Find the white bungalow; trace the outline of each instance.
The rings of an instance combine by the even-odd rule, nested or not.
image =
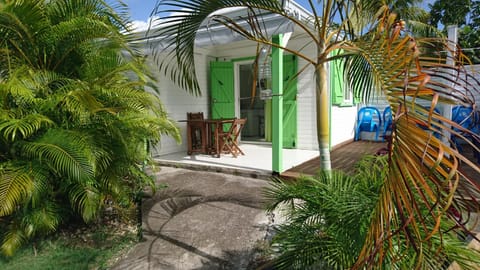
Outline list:
[[[249,161],[254,163],[245,167],[255,170],[265,170],[276,173],[280,173],[299,163],[318,156],[318,147],[316,131],[316,116],[313,69],[310,65],[297,79],[291,80],[297,69],[306,65],[306,61],[284,52],[280,58],[273,48],[271,72],[273,94],[265,100],[258,91],[252,100],[252,68],[257,48],[257,43],[244,39],[222,26],[209,25],[208,30],[204,28],[198,32],[196,42],[197,46],[195,64],[202,95],[195,96],[180,88],[162,74],[158,73],[158,87],[161,99],[170,117],[175,120],[185,120],[187,112],[203,112],[206,118],[228,118],[232,117],[247,118],[247,123],[241,135],[242,148],[250,144],[271,147],[272,151],[267,160],[258,160],[259,156],[255,153],[237,158],[235,162]],[[331,104],[330,108],[331,128],[331,147],[353,139],[357,109],[350,92],[343,87],[343,77],[330,67]],[[292,23],[277,15],[265,14],[263,18],[268,34],[293,50],[301,50],[304,54],[315,55],[315,48],[309,45],[309,39],[301,30],[294,28]],[[181,160],[198,161],[202,159],[202,155],[187,157],[186,122],[179,122],[183,141],[179,146],[173,139],[166,137],[155,148],[154,155],[162,159],[172,159],[176,154]],[[299,18],[311,16],[308,11],[293,1],[287,1],[286,9]],[[227,10],[229,17],[241,16],[245,11],[241,9]],[[229,162],[223,156],[214,163]],[[160,37],[155,42],[156,46],[163,45]],[[303,159],[298,159],[298,152],[306,154]],[[267,168],[261,168],[260,163],[267,163]],[[269,48],[264,47],[268,54]],[[145,39],[139,41],[147,43]]]

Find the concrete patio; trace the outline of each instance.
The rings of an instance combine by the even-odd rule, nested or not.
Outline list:
[[[165,270],[196,269],[255,269],[256,251],[266,240],[273,224],[278,221],[278,215],[270,215],[264,211],[264,199],[262,193],[263,189],[269,185],[268,181],[235,175],[211,172],[197,171],[168,167],[163,167],[155,176],[157,184],[169,186],[145,200],[143,206],[143,231],[144,241],[138,244],[123,257],[119,259],[111,270],[147,270],[160,269]]]
[[[242,143],[240,146],[245,155],[240,155],[236,158],[229,154],[223,154],[218,158],[211,155],[205,154],[188,155],[186,151],[156,157],[155,160],[159,165],[166,166],[171,166],[183,168],[194,169],[200,168],[206,171],[224,172],[238,175],[242,175],[257,178],[269,178],[272,174],[272,149],[270,144],[260,144]],[[283,149],[283,169],[287,170],[304,163],[318,156],[320,152],[311,150],[289,149]]]

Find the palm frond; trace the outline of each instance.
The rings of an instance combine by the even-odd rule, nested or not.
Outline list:
[[[61,207],[53,202],[47,200],[43,200],[42,205],[37,205],[37,207],[31,208],[29,206],[25,206],[20,214],[16,214],[11,218],[7,219],[4,225],[5,231],[0,237],[2,242],[1,249],[2,253],[7,256],[12,256],[19,247],[30,239],[39,234],[47,234],[55,230],[61,221]]]
[[[34,189],[34,180],[32,176],[29,171],[24,169],[24,167],[18,167],[13,164],[9,163],[2,163],[0,166],[0,216],[6,216],[12,214],[21,203],[31,194]]]
[[[100,47],[100,48],[91,51],[92,56],[93,56],[95,53],[96,57],[91,57],[87,58],[87,60],[83,65],[81,69],[81,76],[83,80],[89,81],[93,81],[100,85],[104,85],[119,79],[126,78],[124,72],[131,72],[132,67],[134,67],[133,63],[126,62],[115,50],[106,50]],[[98,51],[103,49],[104,51],[102,54],[98,55]]]
[[[112,26],[103,21],[101,21],[86,17],[78,17],[52,26],[51,31],[46,38],[51,38],[52,34],[55,38],[55,42],[53,51],[55,54],[50,56],[49,62],[45,65],[54,71],[58,67],[65,66],[61,63],[64,61],[81,60],[81,58],[72,57],[68,56],[73,53],[78,53],[82,52],[81,48],[85,45],[88,46],[97,39],[102,38],[108,38],[103,45],[114,40],[119,40],[123,37],[112,30]],[[123,42],[114,42],[119,46]],[[61,72],[67,72],[69,71],[63,70]]]
[[[121,1],[109,2],[108,4],[102,0],[56,0],[51,2],[48,8],[49,15],[55,20],[54,23],[56,23],[69,18],[73,18],[81,16],[87,16],[97,20],[107,22],[119,29],[127,29],[128,22],[127,18],[128,10],[126,4]]]
[[[25,205],[34,209],[38,206],[44,205],[46,203],[47,199],[51,197],[54,191],[51,189],[54,182],[54,178],[48,167],[40,162],[36,161],[32,161],[27,164],[23,165],[24,169],[30,173],[32,178],[34,182],[34,186],[30,195],[26,201],[25,200]]]
[[[141,166],[131,165],[128,169],[129,175],[132,181],[133,181],[132,186],[137,190],[132,190],[135,192],[139,192],[143,191],[142,189],[147,187],[151,189],[154,193],[156,189],[155,180],[155,178],[150,175],[147,174]]]
[[[439,104],[453,104],[474,105],[472,92],[480,90],[472,86],[475,79],[469,75],[455,76],[460,73],[460,69],[446,64],[446,58],[425,56],[421,53],[423,46],[429,46],[435,40],[427,38],[425,43],[420,39],[414,40],[409,36],[402,33],[402,23],[396,23],[390,28],[377,34],[376,38],[365,42],[363,47],[361,42],[355,44],[363,48],[359,54],[363,62],[359,66],[372,70],[369,83],[378,87],[387,98],[394,111],[394,128],[389,166],[390,170],[388,178],[382,188],[376,216],[373,219],[369,234],[359,261],[358,267],[382,261],[388,252],[400,252],[391,249],[398,234],[404,235],[407,246],[417,252],[415,264],[420,264],[424,261],[423,252],[428,252],[420,244],[434,236],[445,234],[436,226],[431,226],[432,222],[439,225],[444,216],[454,219],[447,212],[453,202],[459,213],[470,210],[459,206],[472,199],[456,194],[456,188],[464,182],[471,183],[471,179],[461,179],[458,172],[459,160],[467,160],[462,154],[452,149],[447,141],[442,140],[444,130],[453,132],[453,128],[472,134],[433,110]],[[365,85],[365,78],[354,78],[355,86]],[[424,213],[421,209],[429,209],[429,214]],[[470,163],[477,170],[476,166]]]
[[[26,66],[25,67],[17,68],[15,74],[19,81],[25,88],[30,90],[34,94],[37,99],[45,99],[49,95],[54,93],[67,91],[63,89],[71,89],[77,87],[78,82],[67,77],[61,75],[55,72],[48,70],[36,70]]]
[[[151,94],[144,91],[129,87],[123,87],[119,85],[114,87],[99,89],[104,95],[108,95],[110,104],[107,104],[113,108],[117,107],[123,111],[129,111],[143,113],[154,107],[154,104],[157,105],[159,100],[157,99]],[[122,95],[122,99],[114,99],[114,97],[117,97]]]
[[[436,37],[442,37],[444,34],[437,28],[431,25],[432,24],[425,23],[421,21],[412,20],[406,22],[406,26],[409,31],[413,36],[420,37],[429,37],[427,36]]]
[[[155,143],[159,141],[162,135],[167,135],[180,142],[181,138],[179,135],[178,128],[174,121],[169,119],[165,117],[159,117],[155,115],[148,115],[141,117],[137,115],[133,114],[129,114],[122,118],[128,126],[137,131],[139,136],[145,138],[150,138],[151,141]]]
[[[21,218],[22,228],[24,228],[24,233],[29,239],[39,234],[47,234],[52,232],[56,230],[62,219],[61,215],[62,209],[57,203],[50,200],[44,200],[43,204],[30,208],[24,208],[25,212]]]
[[[2,233],[2,238],[1,236],[2,242],[0,249],[1,248],[2,253],[6,255],[7,256],[12,256],[17,249],[23,244],[27,241],[28,237],[25,234],[21,227],[19,223],[12,223],[14,224],[9,224],[9,226],[7,226],[7,230]]]
[[[27,157],[38,160],[38,161],[49,165],[58,175],[64,175],[71,181],[76,181],[81,182],[90,181],[94,175],[93,165],[91,160],[89,160],[89,156],[85,154],[86,145],[77,144],[80,140],[74,134],[58,129],[50,129],[40,138],[33,142],[23,142],[20,147]]]
[[[367,173],[360,169],[358,170],[363,172],[355,178],[340,172],[320,173],[316,178],[303,178],[294,183],[275,182],[264,193],[268,202],[267,210],[281,209],[281,214],[286,216],[288,222],[280,225],[274,237],[272,247],[277,250],[278,256],[275,260],[275,266],[281,269],[317,269],[321,268],[336,269],[345,269],[354,263],[363,243],[374,207],[377,202],[378,194],[383,178],[367,178]],[[377,187],[376,192],[366,188],[365,182]],[[386,171],[387,167],[381,167],[377,170]],[[372,166],[366,166],[367,170],[372,170]],[[375,176],[383,176],[379,171]],[[374,158],[370,162],[374,163]]]
[[[22,118],[18,119],[10,119],[0,122],[0,130],[2,137],[11,142],[21,139],[26,139],[31,136],[37,133],[41,129],[50,127],[54,124],[52,120],[47,117],[43,115],[37,114],[29,114]]]
[[[31,88],[26,85],[22,79],[22,75],[30,71],[29,69],[24,67],[20,67],[14,71],[10,75],[10,80],[9,80],[2,84],[1,91],[2,95],[6,103],[8,95],[13,98],[12,103],[18,106],[22,106],[29,105],[34,102],[35,96]]]
[[[126,183],[125,179],[120,176],[125,174],[110,169],[102,172],[102,175],[97,176],[99,184],[99,189],[103,194],[107,194],[112,200],[118,204],[123,206],[128,205],[132,202],[132,187]]]
[[[1,39],[6,40],[6,44],[8,44],[9,56],[12,57],[14,62],[18,59],[22,63],[35,64],[31,60],[38,50],[28,45],[34,43],[36,33],[43,31],[48,26],[46,23],[45,11],[41,2],[27,1],[23,1],[13,4],[11,3],[3,8],[0,12],[0,27],[2,34]]]
[[[78,88],[63,95],[62,96],[62,100],[60,100],[59,107],[63,112],[69,114],[76,124],[88,124],[92,114],[100,111],[104,111],[114,113],[112,109],[106,107],[97,98],[88,87],[84,88]]]
[[[104,198],[97,188],[89,183],[81,183],[77,182],[67,186],[67,190],[72,208],[78,211],[81,215],[84,221],[87,222],[91,221],[98,215],[100,208],[104,202]]]

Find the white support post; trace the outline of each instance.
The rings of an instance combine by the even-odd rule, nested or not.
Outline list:
[[[447,26],[448,39],[449,41],[448,45],[449,47],[447,59],[447,64],[452,66],[455,65],[454,58],[455,57],[456,45],[458,41],[458,26],[454,25]],[[453,106],[450,104],[442,104],[442,113],[444,117],[448,119],[452,119],[452,110]],[[443,134],[443,142],[448,145],[449,143],[450,138],[450,134],[451,133],[444,129]],[[452,76],[454,75],[453,73]]]

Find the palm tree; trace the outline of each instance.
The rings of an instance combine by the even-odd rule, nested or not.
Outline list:
[[[195,33],[206,19],[222,24],[252,41],[278,47],[303,59],[315,69],[317,133],[322,163],[320,168],[330,171],[329,146],[329,126],[328,117],[329,97],[327,85],[327,62],[343,59],[346,77],[356,96],[367,102],[372,95],[384,94],[392,109],[394,118],[391,146],[389,150],[389,171],[380,191],[378,202],[374,209],[365,242],[354,266],[356,268],[379,266],[389,258],[395,261],[395,256],[402,253],[405,246],[413,248],[415,255],[412,267],[422,268],[425,256],[439,256],[430,241],[435,237],[441,238],[445,231],[432,224],[440,225],[444,216],[456,225],[452,229],[469,231],[461,217],[479,206],[474,198],[479,189],[473,180],[459,170],[459,161],[479,172],[477,165],[471,162],[448,144],[448,138],[440,139],[434,136],[444,130],[456,135],[468,134],[477,137],[434,111],[435,106],[439,103],[473,105],[472,93],[479,90],[474,78],[463,72],[463,55],[455,57],[455,66],[447,65],[445,57],[424,55],[435,47],[445,51],[452,50],[443,39],[415,38],[407,30],[404,22],[391,13],[388,5],[383,5],[368,22],[359,27],[353,24],[363,11],[371,11],[377,1],[357,1],[340,0],[308,1],[313,17],[304,21],[291,16],[277,0],[164,1],[160,2],[156,9],[166,12],[157,34],[170,40],[167,47],[174,50],[161,63],[160,68],[182,86],[195,93],[200,91],[195,77],[194,54]],[[262,33],[262,22],[259,10],[267,11],[289,19],[309,36],[317,54],[311,56],[274,43]],[[211,15],[216,11],[230,7],[247,7],[249,28],[241,28],[233,19],[221,14]],[[407,244],[399,247],[394,242],[400,238]],[[471,143],[476,152],[480,150]]]
[[[428,12],[420,6],[425,1],[419,0],[385,0],[383,1],[371,1],[365,2],[365,6],[359,14],[360,19],[355,18],[353,22],[355,25],[362,26],[362,22],[367,18],[366,22],[371,22],[371,18],[375,18],[376,12],[386,7],[397,15],[397,20],[401,20],[405,21],[407,27],[412,35],[417,36],[442,36],[441,32],[434,26],[429,23],[430,16]]]
[[[101,0],[57,0],[47,1],[24,0],[20,1],[7,1],[0,6],[0,39],[2,60],[0,66],[0,204],[0,240],[2,253],[10,256],[23,243],[29,239],[55,231],[60,224],[73,220],[95,221],[106,201],[112,201],[120,208],[130,208],[137,191],[148,185],[154,188],[154,181],[142,169],[142,162],[149,159],[148,151],[145,147],[146,142],[157,143],[163,134],[168,134],[179,140],[178,130],[165,113],[157,96],[143,89],[151,80],[142,60],[128,45],[128,40],[123,32],[128,30],[128,21],[116,13],[114,9]]]
[[[302,177],[293,183],[276,181],[264,191],[267,202],[267,210],[273,211],[281,208],[281,213],[289,221],[279,225],[273,238],[271,248],[274,253],[274,259],[275,269],[349,269],[355,262],[361,249],[367,233],[371,216],[378,202],[383,182],[388,173],[388,156],[366,156],[357,163],[354,173],[349,174],[339,171],[335,171],[330,175],[323,173],[310,177]],[[467,269],[480,262],[480,251],[465,248],[463,239],[453,232],[443,234],[443,239],[433,238],[431,242],[433,247],[437,248],[441,256],[425,256],[421,269],[441,269],[455,261]],[[415,253],[413,248],[403,247],[404,255],[396,257],[386,257],[380,268],[393,269],[412,269],[411,265],[415,262]],[[446,232],[453,225],[450,220],[444,219],[441,225]],[[401,247],[406,242],[401,239],[394,244]],[[425,223],[432,228],[435,224],[432,219]]]

